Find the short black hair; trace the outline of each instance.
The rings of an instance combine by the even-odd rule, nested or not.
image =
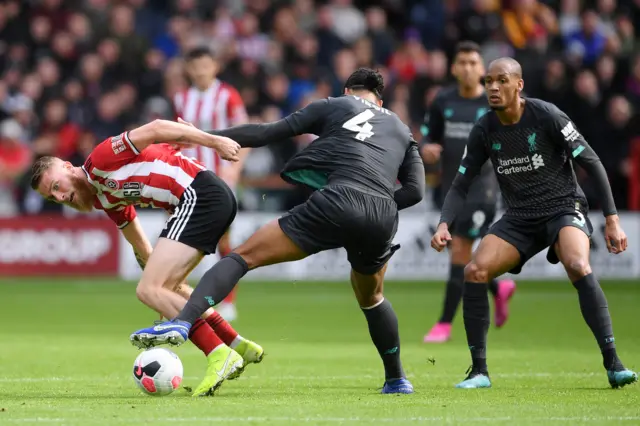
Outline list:
[[[382,99],[382,94],[384,90],[384,80],[382,76],[378,71],[368,68],[360,68],[352,73],[347,80],[345,84],[345,89],[358,90],[366,90],[372,92],[380,99]]]
[[[471,41],[462,41],[458,43],[457,42],[455,49],[455,55],[458,55],[460,53],[470,53],[474,52],[480,54],[481,54],[481,48],[479,44],[475,42]]]
[[[189,51],[185,56],[185,58],[187,62],[203,57],[208,56],[213,59],[214,59],[214,55],[212,51],[208,48],[204,46],[200,46],[202,47],[197,47]]]

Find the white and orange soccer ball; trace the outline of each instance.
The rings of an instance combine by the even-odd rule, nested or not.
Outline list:
[[[139,354],[134,363],[133,370],[133,377],[135,382],[144,393],[155,396],[163,396],[171,394],[174,390],[178,388],[183,378],[183,366],[178,356],[170,350],[163,348],[154,348],[146,350]]]

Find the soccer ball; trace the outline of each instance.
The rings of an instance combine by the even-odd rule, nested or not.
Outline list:
[[[170,350],[162,348],[154,348],[141,352],[135,361],[133,368],[133,377],[135,382],[144,393],[155,396],[163,396],[171,394],[174,390],[178,388],[183,378],[183,366],[178,356]]]

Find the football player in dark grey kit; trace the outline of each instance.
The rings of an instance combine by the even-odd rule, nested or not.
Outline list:
[[[481,80],[485,72],[479,45],[466,41],[458,43],[451,71],[458,81],[456,85],[442,89],[433,102],[424,129],[426,143],[421,148],[421,155],[426,164],[432,164],[440,159],[442,172],[441,185],[443,198],[449,190],[458,170],[461,160],[465,153],[468,136],[475,122],[490,109]],[[481,168],[480,175],[471,185],[464,209],[457,216],[450,230],[452,239],[448,245],[451,260],[449,278],[447,282],[443,306],[440,318],[424,338],[425,343],[437,343],[449,341],[451,335],[453,318],[462,299],[464,280],[464,268],[471,260],[473,243],[485,235],[494,219],[498,194],[498,185],[490,161]],[[494,280],[489,281],[489,289],[494,299],[494,324],[501,328],[508,319],[508,303],[515,290],[515,282],[510,279]]]
[[[627,250],[627,238],[620,225],[606,172],[598,157],[569,118],[554,105],[538,99],[520,97],[524,86],[521,65],[511,58],[502,58],[492,62],[485,78],[485,88],[492,111],[483,116],[472,129],[464,158],[443,207],[439,226],[431,241],[432,247],[441,252],[451,238],[449,226],[464,207],[466,195],[474,176],[478,175],[487,158],[491,160],[507,209],[503,217],[492,226],[466,267],[463,302],[463,316],[472,363],[468,376],[455,387],[462,388],[485,388],[491,386],[486,360],[486,337],[489,325],[489,305],[487,295],[487,283],[493,278],[509,271],[517,274],[531,257],[548,248],[547,259],[552,263],[561,262],[577,291],[582,315],[599,345],[610,385],[615,388],[637,381],[637,374],[625,368],[617,355],[611,320],[606,298],[590,267],[589,256],[592,227],[587,216],[588,205],[573,170],[572,160],[582,167],[593,179],[601,198],[601,207],[606,218],[605,239],[609,253],[617,254]]]
[[[384,86],[382,76],[374,70],[362,68],[353,73],[346,82],[344,96],[319,100],[277,122],[264,124],[244,125],[210,133],[227,135],[244,147],[258,147],[298,135],[309,133],[320,136],[288,162],[280,176],[288,182],[309,187],[316,190],[305,203],[294,208],[286,215],[262,227],[245,242],[205,273],[182,312],[172,321],[135,332],[131,337],[151,346],[161,344],[180,344],[184,342],[193,323],[207,308],[221,302],[248,271],[263,266],[302,259],[320,251],[344,247],[351,265],[351,283],[357,299],[367,320],[371,337],[382,359],[385,371],[385,381],[382,394],[413,393],[413,386],[406,378],[400,360],[400,344],[397,318],[390,303],[383,297],[383,282],[388,260],[399,247],[392,243],[398,224],[398,211],[419,202],[424,194],[425,176],[417,145],[408,127],[392,112],[383,108],[381,96]],[[403,187],[396,190],[395,185],[398,179]]]

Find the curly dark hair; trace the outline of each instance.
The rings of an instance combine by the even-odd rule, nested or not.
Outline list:
[[[382,99],[382,94],[384,90],[384,80],[382,76],[378,71],[368,68],[360,68],[352,73],[347,80],[344,87],[347,89],[356,90],[366,90],[372,92],[380,99]]]

